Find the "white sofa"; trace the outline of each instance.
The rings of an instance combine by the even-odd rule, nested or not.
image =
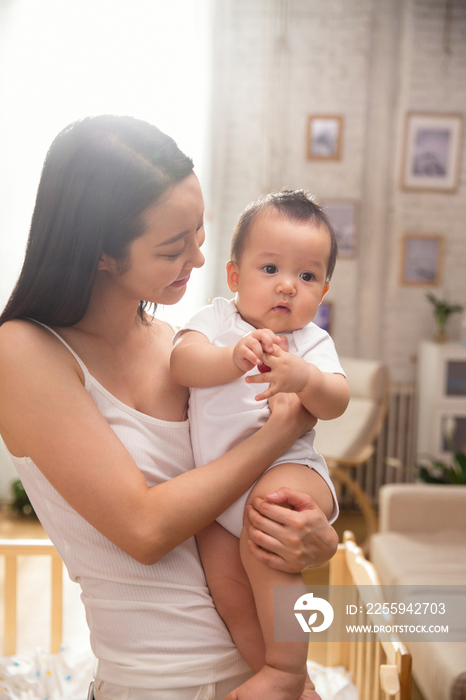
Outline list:
[[[370,557],[378,572],[382,583],[386,585],[443,584],[466,585],[466,486],[415,484],[390,484],[382,487],[379,496],[380,518],[380,531],[371,538]],[[412,655],[414,679],[426,700],[466,700],[466,642],[448,642],[433,641],[425,642],[407,643]]]

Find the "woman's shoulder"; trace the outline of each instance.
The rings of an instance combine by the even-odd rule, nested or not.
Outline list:
[[[18,370],[24,375],[28,374],[30,370],[38,371],[41,364],[59,364],[76,366],[74,360],[65,347],[49,329],[35,322],[23,319],[14,319],[6,322],[0,326],[0,365],[5,372]]]
[[[27,349],[31,347],[31,343],[34,345],[43,343],[52,338],[52,334],[42,325],[31,320],[23,319],[13,319],[3,323],[0,327],[0,348],[9,348],[11,344],[19,350],[23,347]]]
[[[171,342],[178,329],[177,326],[159,318],[150,316],[146,319],[149,325],[154,331],[156,334],[160,334],[162,337],[167,339]]]
[[[46,330],[41,326],[31,321],[23,319],[13,319],[3,323],[0,327],[0,351],[6,352],[10,349],[15,349],[20,351],[24,348],[25,351],[30,350],[45,337]]]

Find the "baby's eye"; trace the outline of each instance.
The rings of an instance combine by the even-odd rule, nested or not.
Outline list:
[[[309,272],[302,272],[300,276],[304,281],[309,282],[316,278],[315,277],[313,273]]]
[[[275,274],[277,271],[277,267],[274,265],[268,264],[263,267],[263,270],[268,274]]]

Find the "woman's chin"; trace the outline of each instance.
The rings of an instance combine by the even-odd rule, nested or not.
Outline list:
[[[163,295],[163,298],[154,303],[161,306],[169,306],[177,304],[184,296],[187,290],[187,284],[182,287],[175,288],[170,286],[170,293]]]

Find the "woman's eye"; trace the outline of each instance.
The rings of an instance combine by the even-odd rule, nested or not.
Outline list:
[[[307,282],[311,281],[315,278],[314,277],[313,273],[309,272],[305,272],[300,275],[303,280]]]
[[[196,231],[196,237],[199,246],[202,246],[205,240],[205,236],[204,223],[202,223]]]
[[[182,251],[172,254],[167,254],[162,257],[164,257],[169,260],[175,260],[181,256],[183,252],[184,251]]]
[[[277,267],[274,265],[267,265],[263,267],[263,270],[268,274],[275,274],[277,271]]]

